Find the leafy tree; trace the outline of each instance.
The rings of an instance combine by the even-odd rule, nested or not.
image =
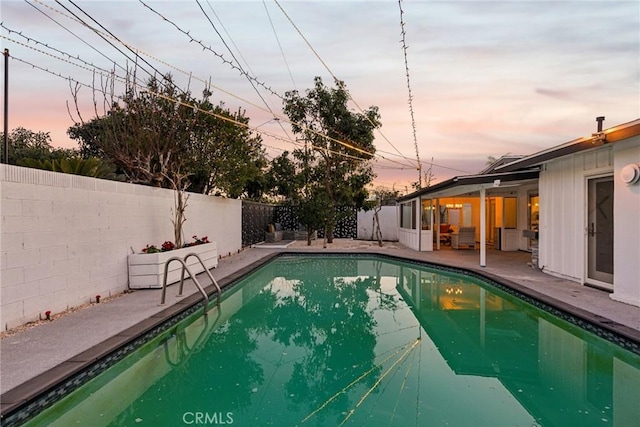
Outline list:
[[[287,151],[273,160],[266,174],[267,187],[270,189],[271,195],[283,201],[285,205],[290,206],[298,220],[305,226],[307,233],[307,244],[310,245],[313,232],[324,227],[330,214],[329,203],[325,189],[323,176],[318,174],[321,170],[309,167],[310,154],[309,150],[295,149],[291,158]]]
[[[78,141],[83,155],[94,155],[114,163],[130,182],[174,189],[175,196],[172,222],[174,226],[175,244],[180,248],[182,241],[182,225],[186,221],[187,189],[208,193],[212,192],[237,197],[243,193],[245,185],[256,175],[263,155],[259,138],[253,137],[247,129],[248,120],[240,110],[233,115],[221,105],[215,107],[210,100],[211,92],[204,89],[202,100],[194,99],[189,91],[182,91],[174,83],[170,75],[148,80],[146,87],[141,89],[136,86],[135,72],[127,76],[124,96],[117,97],[113,92],[104,96],[105,112],[87,121],[78,113],[79,121],[68,130],[69,137]],[[72,94],[78,111],[78,86]],[[101,92],[94,89],[94,105],[96,93]]]
[[[308,150],[302,156],[299,149],[297,159],[303,159],[307,176],[314,180],[312,184],[322,184],[324,191],[322,198],[326,201],[326,216],[324,225],[328,242],[332,242],[333,230],[338,219],[335,207],[340,205],[347,206],[362,207],[367,197],[366,187],[374,178],[370,161],[375,151],[373,130],[381,125],[377,106],[372,107],[361,113],[356,113],[349,110],[347,106],[349,95],[343,82],[336,81],[336,88],[327,88],[320,77],[315,77],[314,88],[307,90],[305,96],[301,96],[296,90],[285,93],[284,110],[292,122],[292,130],[304,140]],[[309,191],[308,195],[320,196],[317,191]]]
[[[206,193],[217,191],[224,193],[231,197],[235,198],[243,196],[251,198],[259,198],[263,190],[261,182],[263,169],[267,166],[261,137],[253,135],[248,127],[249,121],[242,109],[232,113],[221,104],[216,106],[212,105],[209,100],[210,93],[205,91],[205,99],[198,104],[198,108],[216,114],[214,115],[201,113],[194,124],[194,130],[190,143],[190,149],[192,153],[192,163],[188,169],[194,172],[191,179],[194,187],[191,191]],[[220,117],[231,118],[231,122]],[[233,122],[241,123],[246,126],[241,126]]]
[[[232,114],[223,104],[213,105],[210,100],[212,93],[204,89],[202,99],[195,99],[190,92],[181,91],[174,83],[170,74],[161,78],[151,78],[144,89],[139,89],[130,78],[123,96],[117,97],[111,94],[105,102],[109,107],[105,113],[88,121],[81,120],[68,130],[69,136],[79,142],[81,153],[85,156],[95,156],[112,161],[130,182],[196,192],[223,194],[232,197],[239,197],[246,193],[246,186],[259,175],[262,167],[266,164],[260,138],[252,134],[247,127],[249,121],[242,110]],[[76,89],[74,99],[78,102]]]
[[[59,159],[70,157],[76,154],[75,149],[53,148],[49,132],[36,132],[20,127],[19,127],[12,130],[8,135],[8,164],[16,165],[20,161],[27,159],[31,159],[39,161],[43,161]],[[4,140],[4,132],[0,132],[0,140]]]
[[[123,180],[124,177],[118,176],[115,172],[115,167],[95,157],[91,157],[86,159],[77,156],[75,157],[65,158],[41,161],[31,158],[22,159],[16,163],[21,166],[47,170],[58,172],[92,177],[105,179],[118,180]]]
[[[290,156],[288,151],[284,151],[281,155],[273,159],[270,164],[269,168],[265,174],[266,186],[269,190],[270,195],[281,200],[290,200],[295,199],[302,184],[301,175],[298,175],[298,167],[296,163]]]

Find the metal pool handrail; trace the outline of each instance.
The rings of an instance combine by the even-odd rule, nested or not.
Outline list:
[[[185,269],[194,283],[203,296],[205,301],[204,308],[204,314],[206,316],[209,302],[208,295],[200,284],[196,277],[189,268],[186,263],[187,259],[192,256],[196,257],[208,275],[218,292],[217,303],[218,307],[220,304],[220,299],[221,289],[199,256],[195,253],[189,253],[183,258],[177,256],[169,258],[165,263],[163,284],[162,288],[161,305],[165,305],[166,295],[166,290],[168,271],[168,267],[171,262],[176,261],[180,262],[182,266],[179,292],[178,296],[182,296],[184,284],[184,274]]]
[[[217,305],[220,306],[221,293],[221,289],[217,282],[212,275],[209,270],[204,264],[202,260],[198,254],[194,252],[190,252],[184,258],[184,262],[183,264],[186,268],[186,262],[189,257],[195,256],[200,263],[204,271],[208,276],[212,283],[216,287],[217,293]],[[182,273],[179,292],[178,296],[182,295],[184,279],[184,267]],[[199,283],[195,280],[194,278],[194,282]]]

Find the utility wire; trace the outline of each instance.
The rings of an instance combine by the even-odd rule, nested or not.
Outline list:
[[[252,87],[269,111],[271,115],[275,117],[275,113],[268,103],[257,88],[252,79],[250,78],[248,73],[244,70],[231,49],[226,42],[216,27],[213,22],[207,14],[201,4],[199,0],[195,0],[201,10],[224,45],[234,60],[244,76],[245,76]],[[286,130],[279,119],[277,122],[283,132],[288,136],[289,136]],[[209,5],[213,11],[213,9],[210,4]]]
[[[291,79],[294,89],[296,89],[296,84],[291,71],[284,52],[274,25],[268,10],[265,0],[263,0],[263,5],[269,21],[275,37],[282,56],[289,75]]]
[[[408,91],[408,100],[412,127],[413,137],[418,167],[418,189],[422,188],[422,165],[420,159],[417,138],[416,126],[413,105],[413,97],[410,82],[410,77],[407,54],[406,36],[405,25],[403,18],[404,12],[401,4],[402,0],[398,0],[398,3],[400,11],[400,21],[402,40],[401,40],[404,56],[404,61],[406,73],[406,79]]]
[[[343,82],[337,78],[328,66],[320,56],[286,12],[277,0],[273,0],[291,24],[317,58],[329,73],[338,85],[343,86]],[[411,161],[407,157],[403,155],[393,143],[378,129],[376,129],[381,136],[390,144],[392,148],[396,150],[400,156],[406,160]],[[362,108],[359,105],[347,91],[349,98],[354,104],[357,108],[375,128],[375,124],[371,120],[364,112]]]
[[[383,156],[379,154],[366,151],[350,143],[343,141],[330,137],[312,129],[309,129],[311,132],[335,142],[348,148],[360,153],[364,154],[369,157],[373,157],[377,156],[382,158],[390,162],[395,163],[402,165],[404,164],[398,162],[391,159],[387,159]],[[76,17],[76,19],[72,18],[60,11],[45,5],[50,9],[65,16],[70,19],[75,20],[81,24],[88,27],[102,38],[105,39],[108,37],[114,37],[118,42],[122,44],[130,50],[135,52],[137,58],[143,52],[138,49],[136,49],[119,39],[112,35],[108,36],[100,32],[99,30],[92,27],[84,22],[79,18]],[[255,107],[265,111],[269,111],[261,107],[220,88],[213,86],[218,90],[236,98]],[[347,156],[355,159],[362,160],[361,158],[349,155],[350,154],[336,152],[329,150],[333,153]],[[256,130],[257,133],[268,135],[274,137],[274,135],[262,130]],[[289,123],[294,124],[294,123],[289,121],[286,117],[278,116],[274,117],[285,121]],[[25,46],[50,56],[56,57],[52,55],[34,48],[30,46],[25,45]],[[73,65],[79,66],[79,65],[66,60],[63,58],[55,58],[69,63]],[[109,73],[106,77],[110,78],[114,78],[113,73]],[[191,76],[193,75],[183,70],[179,70],[182,72]],[[136,86],[146,88],[146,87],[137,83],[136,82]],[[86,69],[90,71],[94,71],[96,70],[91,70],[85,67],[80,67]],[[297,124],[303,128],[307,128],[304,125]],[[20,44],[20,43],[13,40],[7,38],[7,39]],[[157,60],[159,59],[147,54],[149,56]],[[166,65],[171,66],[170,64],[165,63]],[[278,137],[275,139],[283,139]],[[69,77],[64,79],[69,80]],[[82,84],[85,86],[91,87],[90,86]],[[244,126],[244,124],[238,123],[239,124]],[[58,76],[63,78],[65,76]],[[38,0],[33,1],[39,2]],[[70,10],[69,12],[73,14]],[[176,67],[171,67],[176,69]],[[208,82],[202,80],[206,83]],[[45,68],[45,70],[49,70]],[[246,126],[250,128],[252,127]],[[112,43],[109,44],[113,45]],[[66,55],[70,56],[69,54]],[[56,75],[55,73],[52,74]]]
[[[42,14],[62,28],[93,50],[115,65],[116,66],[126,72],[126,69],[118,64],[117,62],[109,57],[82,38],[70,30],[62,24],[56,20],[44,11],[39,8],[34,4],[31,3],[27,0],[23,0],[28,4]],[[43,4],[44,6],[49,7],[49,6]]]
[[[141,89],[154,96],[167,100],[176,104],[190,108],[197,112],[203,113],[251,130],[259,134],[270,136],[272,138],[286,142],[301,148],[302,145],[294,140],[286,139],[279,135],[269,132],[220,114],[207,110],[203,110],[192,104],[177,99],[159,92],[153,91],[143,85],[133,82],[131,84]],[[106,95],[112,95],[91,85],[81,82],[76,79],[50,70],[46,67],[42,67],[12,55],[11,58],[30,66],[65,80],[79,84]],[[51,57],[85,69],[89,69],[80,65],[71,62],[61,57],[56,56],[0,35],[0,37],[44,54]],[[367,159],[346,153],[330,150],[326,151],[336,155],[356,160],[365,160]],[[96,71],[96,74],[108,78],[112,78],[126,84],[125,81],[111,75],[105,75]],[[124,99],[123,97],[113,94],[114,97],[120,100]],[[366,151],[365,154],[370,155]]]
[[[164,20],[172,25],[182,33],[189,37],[190,40],[199,44],[206,50],[210,51],[215,55],[223,60],[223,62],[228,64],[235,69],[239,70],[243,75],[262,86],[273,94],[281,98],[283,98],[270,88],[266,87],[255,78],[247,74],[244,70],[225,58],[223,55],[216,52],[191,36],[188,31],[185,31],[172,21],[146,4],[143,0],[139,0],[143,5]],[[222,89],[214,86],[217,90],[230,95],[242,101],[273,115],[273,117],[288,123],[293,124],[289,119],[283,116],[276,114],[271,110],[267,110],[245,99],[241,98]],[[317,131],[311,129],[311,132],[327,138],[331,140],[347,147],[366,154],[373,157],[376,153],[371,153],[356,147],[353,144],[338,140],[324,135]],[[400,157],[405,160],[409,160],[404,155],[400,154]],[[306,128],[306,127],[298,123],[302,128]],[[380,155],[378,156],[383,158],[385,157]],[[393,162],[391,159],[385,159]]]
[[[74,17],[76,21],[80,23],[90,29],[115,49],[128,59],[134,63],[138,63],[131,58],[119,48],[105,37],[100,32],[80,18],[80,17],[70,10],[58,0],[55,0],[58,5],[62,7]],[[147,73],[151,78],[155,76],[143,67],[140,67],[141,70]],[[116,37],[112,35],[112,37]]]
[[[54,55],[45,51],[5,36],[0,34],[0,38],[1,38],[19,45],[30,49],[50,57],[75,66],[88,71],[94,72],[96,70],[87,66],[78,64],[73,62],[68,59]],[[113,79],[113,74],[110,74],[109,77]],[[28,64],[34,67],[37,67],[32,64]],[[38,67],[36,68],[43,69],[42,67]],[[70,54],[64,53],[68,56]],[[111,73],[108,70],[107,73]],[[70,78],[64,78],[67,80]],[[11,57],[16,58],[12,55]],[[26,62],[21,60],[20,60],[22,62]]]
[[[211,11],[216,18],[219,23],[233,46],[243,61],[245,65],[251,74],[255,75],[248,62],[244,57],[238,46],[235,43],[229,32],[224,25],[224,24],[218,15],[213,8],[209,0],[206,1]]]
[[[96,69],[106,73],[113,73],[113,71],[105,69],[94,64],[84,60],[79,56],[74,56],[66,52],[49,45],[48,43],[41,42],[36,39],[29,37],[25,35],[21,32],[13,30],[9,28],[2,22],[0,22],[0,27],[8,31],[9,35],[13,33],[18,35],[27,41],[25,45],[17,41],[7,38],[8,40],[21,45],[26,46],[31,42],[45,47],[67,57],[69,64],[71,60],[78,61],[82,62],[85,65],[90,68],[82,67],[90,71]],[[41,50],[37,51],[46,55],[47,53]],[[55,59],[61,59],[60,57]]]
[[[194,42],[200,45],[203,49],[211,52],[222,60],[222,62],[228,65],[232,68],[240,72],[240,73],[244,73],[244,71],[233,63],[225,58],[224,55],[220,54],[212,49],[210,46],[206,46],[201,40],[198,40],[191,36],[188,31],[184,30],[172,21],[154,9],[142,0],[138,0],[142,5],[165,21],[173,26],[179,31],[189,38],[190,42]],[[259,85],[271,93],[275,96],[281,98],[283,97],[272,89],[256,79],[257,78],[250,76],[246,76],[255,81]]]
[[[82,38],[71,31],[35,5],[28,2],[28,0],[24,0],[25,2],[71,34],[75,37],[107,59],[117,67],[127,72],[127,70],[114,60],[108,57]],[[121,40],[117,39],[124,46],[131,51],[135,50],[135,54],[142,54],[186,75],[191,77],[192,73],[181,69],[170,64],[148,53],[134,47],[126,43]],[[198,42],[203,48],[210,51],[234,68],[237,68],[230,62],[224,59],[224,57],[191,37],[189,34],[180,28],[174,23],[157,12],[140,0],[143,5],[167,22],[171,24],[186,35],[190,37],[190,41]],[[90,29],[103,37],[109,37],[98,30],[88,25],[81,20],[72,17],[48,5],[39,0],[30,0],[44,7],[69,19],[77,22],[84,26],[86,26]],[[409,160],[396,149],[399,154],[392,153],[381,150],[376,150],[376,156],[394,163],[402,165],[401,163],[385,158],[381,153],[402,158],[403,160]],[[240,97],[218,87],[214,86],[215,89],[223,93],[225,93],[241,101],[263,110],[262,108]],[[470,172],[441,165],[435,163],[431,163],[433,166],[465,173]],[[77,57],[63,52],[64,55],[75,58],[84,63],[99,70],[100,68]],[[280,95],[268,88],[251,76],[247,76],[254,80],[258,84],[264,87],[278,97],[282,98]],[[28,64],[35,68],[41,69],[67,80],[64,76],[56,74],[45,68],[42,68],[32,64]],[[206,80],[193,77],[210,87],[212,82]],[[109,78],[113,78],[115,72],[109,71]],[[276,119],[288,121],[287,119],[282,117],[273,117]],[[287,143],[292,141],[277,137]],[[407,166],[398,168],[398,169],[405,170]],[[83,84],[81,85],[92,88],[92,86]],[[263,131],[256,131],[259,133],[266,133]],[[49,46],[41,42],[38,43]],[[41,52],[47,55],[49,53]],[[18,41],[13,42],[20,44]],[[413,166],[408,167],[413,169]],[[21,36],[25,37],[20,33]]]
[[[235,69],[267,90],[274,95],[282,99],[284,98],[272,89],[256,79],[256,78],[247,74],[244,70],[225,58],[223,55],[213,50],[210,46],[206,46],[202,41],[196,39],[190,35],[190,32],[183,29],[174,22],[159,12],[154,9],[142,0],[137,0],[149,10],[171,25],[183,34],[188,37],[190,41],[199,44],[203,49],[211,52],[222,60],[226,64]],[[324,135],[317,131],[311,130],[314,133],[320,135],[340,144],[364,153],[366,153],[370,156],[374,156],[376,154],[360,149],[356,149],[353,144],[347,144],[344,142]],[[245,99],[239,98],[239,97],[219,88],[216,88],[219,90],[253,106],[267,112],[272,113],[272,111],[267,110]],[[274,118],[278,119],[285,122],[292,123],[288,118],[274,114]],[[398,151],[400,157],[404,160],[411,161],[411,160]],[[386,159],[392,162],[395,162],[394,160]],[[301,127],[306,129],[305,126],[300,125]],[[385,157],[380,155],[378,156],[383,158]],[[402,164],[403,163],[397,162],[396,163]]]
[[[110,42],[102,33],[96,31],[89,25],[85,23],[79,18],[84,25],[91,29],[104,40],[115,48],[127,58],[138,65],[138,67],[148,74],[151,78],[155,77],[143,67],[139,65],[137,60],[139,59],[153,69],[158,76],[164,75],[155,67],[145,59],[141,57],[138,53],[125,44],[116,36],[112,32],[106,28],[79,6],[72,0],[67,0],[96,24],[110,35],[114,39],[119,43],[126,47],[130,52],[134,54],[136,59],[135,61]],[[174,82],[174,86],[184,94],[188,93],[181,88]],[[60,5],[73,14],[73,12],[69,11],[66,7],[61,4],[59,0],[54,0]]]

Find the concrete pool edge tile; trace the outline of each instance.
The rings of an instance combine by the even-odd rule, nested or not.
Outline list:
[[[79,361],[72,361],[68,360],[47,371],[42,374],[27,381],[19,386],[12,389],[2,394],[0,397],[2,419],[9,415],[14,411],[36,398],[51,390],[60,383],[60,378],[69,378],[86,368],[87,363]]]

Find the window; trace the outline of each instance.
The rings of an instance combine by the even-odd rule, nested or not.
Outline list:
[[[415,219],[416,213],[416,208],[417,204],[415,200],[410,202],[402,203],[401,206],[400,227],[407,229],[416,229],[416,223]]]
[[[426,199],[421,201],[422,209],[422,214],[421,218],[422,226],[422,230],[431,230],[432,219],[433,215],[433,205],[431,199]]]

